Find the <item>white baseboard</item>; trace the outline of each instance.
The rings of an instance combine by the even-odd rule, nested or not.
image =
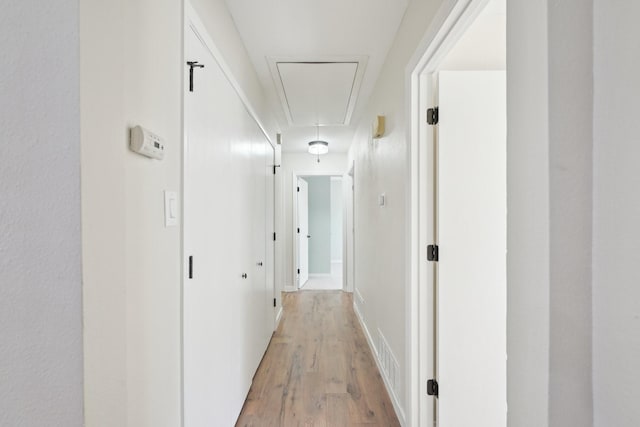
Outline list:
[[[391,385],[383,369],[378,353],[371,335],[358,308],[357,304],[354,301],[353,307],[360,324],[363,330],[369,346],[376,362],[376,364],[380,373],[388,393],[391,398],[392,403],[397,416],[402,427],[406,427],[406,421],[404,412],[401,406],[400,406],[398,398]]]
[[[275,323],[275,327],[274,330],[278,328],[279,324],[283,314],[283,306],[279,307],[278,311],[276,315]]]

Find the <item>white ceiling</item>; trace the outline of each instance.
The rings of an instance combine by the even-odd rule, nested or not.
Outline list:
[[[320,123],[320,138],[329,141],[331,152],[344,152],[349,148],[354,132],[403,17],[408,0],[225,0],[276,115],[283,137],[283,151],[306,151],[308,141],[316,138],[316,123]],[[283,66],[283,62],[343,62],[333,68],[292,64]],[[359,62],[356,72],[348,63]],[[332,124],[346,122],[345,126]],[[360,82],[357,73],[362,73]]]

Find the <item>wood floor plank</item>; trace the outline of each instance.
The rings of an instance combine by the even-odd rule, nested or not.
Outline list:
[[[257,372],[236,426],[311,426],[315,427],[336,426],[344,427],[349,426],[400,426],[363,332],[352,308],[352,295],[338,291],[302,291],[283,295],[283,316]]]

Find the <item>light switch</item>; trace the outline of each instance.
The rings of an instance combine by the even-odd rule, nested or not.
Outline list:
[[[386,198],[385,193],[383,193],[379,195],[378,199],[378,203],[380,207],[384,207],[386,203]]]
[[[178,225],[178,206],[177,193],[170,191],[164,191],[164,207],[165,223],[165,227],[176,226]]]

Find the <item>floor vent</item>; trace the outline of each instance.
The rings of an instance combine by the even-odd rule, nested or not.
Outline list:
[[[400,382],[399,367],[397,360],[391,350],[382,332],[378,328],[378,356],[382,370],[388,384],[397,395],[401,386]]]

